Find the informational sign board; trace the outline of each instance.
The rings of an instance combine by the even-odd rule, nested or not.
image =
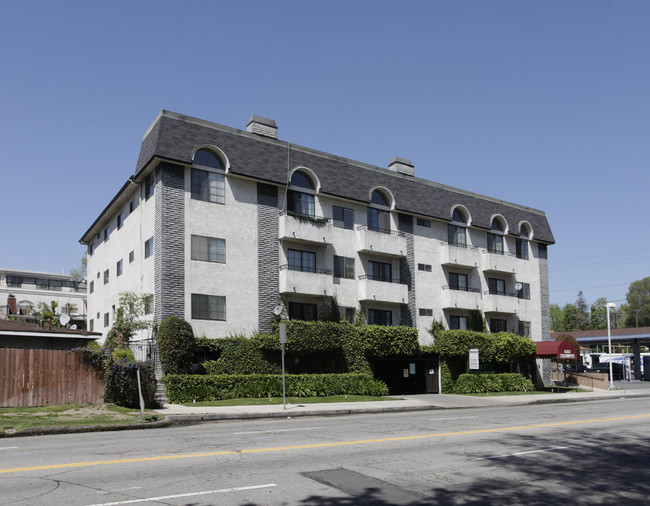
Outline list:
[[[565,349],[560,352],[560,357],[558,358],[565,359],[575,359],[576,357],[572,350],[570,349]]]
[[[286,323],[281,323],[280,326],[280,343],[282,344],[286,344],[287,340],[286,327]]]
[[[478,349],[470,349],[469,352],[469,369],[476,370],[480,369],[479,368],[479,353]]]

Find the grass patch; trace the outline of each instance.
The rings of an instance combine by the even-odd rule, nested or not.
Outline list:
[[[313,397],[286,397],[286,404],[301,404],[324,403],[384,401],[392,401],[400,399],[389,397],[367,396],[359,395],[334,395],[336,396]],[[193,403],[183,403],[184,406],[198,406],[202,407],[211,406],[237,406],[260,405],[275,405],[284,403],[282,397],[274,397],[270,398],[247,398],[227,399],[216,401],[204,401]]]
[[[498,392],[479,393],[463,394],[458,395],[478,396],[481,397],[504,396],[534,395],[554,394],[558,394],[572,392],[590,392],[590,390],[576,387],[553,386],[555,387],[548,387],[532,391],[524,392],[520,391]]]
[[[66,426],[78,426],[124,424],[142,423],[140,411],[111,404],[90,404],[86,405],[70,405],[22,408],[0,408],[0,435],[8,430],[19,432],[28,428],[36,428]],[[145,422],[151,422],[161,420],[165,417],[153,411],[145,410]]]

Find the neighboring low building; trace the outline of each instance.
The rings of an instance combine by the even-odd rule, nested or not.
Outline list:
[[[38,349],[71,349],[85,346],[101,337],[101,334],[80,330],[75,330],[63,327],[52,327],[17,321],[0,319],[0,347],[13,348]]]
[[[190,322],[196,334],[216,337],[270,330],[275,308],[281,303],[290,318],[306,320],[322,319],[335,296],[344,316],[351,319],[361,313],[368,323],[417,326],[422,344],[433,340],[427,331],[434,319],[441,319],[447,328],[466,328],[475,311],[480,311],[492,331],[512,331],[539,341],[550,336],[547,246],[555,242],[544,212],[415,177],[412,162],[396,156],[385,169],[278,140],[276,122],[253,115],[245,131],[163,110],[145,134],[135,172],[79,240],[88,247],[88,327],[105,334],[112,325],[120,292],[153,293],[153,307],[147,317],[158,321],[175,314]]]
[[[77,322],[79,326],[85,325],[87,304],[86,303],[86,280],[79,281],[75,280],[68,275],[30,271],[5,269],[0,269],[0,318],[5,318],[13,316],[19,319],[30,320],[34,313],[38,311],[41,303],[51,306],[52,302],[56,302],[56,313],[60,315],[64,313],[69,315],[71,319]]]

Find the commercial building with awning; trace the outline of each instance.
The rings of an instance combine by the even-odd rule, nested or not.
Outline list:
[[[536,358],[575,359],[579,356],[578,355],[575,345],[571,341],[565,340],[563,341],[547,341],[535,342],[537,347]]]

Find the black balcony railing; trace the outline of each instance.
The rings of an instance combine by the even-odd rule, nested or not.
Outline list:
[[[483,253],[488,253],[501,255],[503,256],[516,257],[516,253],[507,252],[502,250],[492,249],[485,249],[484,251],[483,249]]]
[[[446,289],[452,290],[468,292],[473,293],[479,293],[482,291],[481,290],[477,288],[458,286],[451,285],[447,285],[442,287],[443,290],[448,290]]]
[[[371,226],[362,225],[357,227],[357,230],[369,230],[382,233],[389,235],[393,235],[401,237],[402,237],[406,236],[404,232],[387,229]]]
[[[284,264],[279,267],[279,271],[286,270],[301,272],[307,272],[311,273],[331,275],[333,270],[327,269],[317,268],[309,266],[299,266]]]
[[[359,280],[370,280],[384,282],[402,284],[408,284],[407,282],[402,280],[398,278],[389,278],[381,276],[374,276],[371,274],[364,275],[358,275]]]
[[[513,297],[517,297],[518,295],[517,293],[507,292],[499,290],[489,290],[487,291],[483,291],[484,295],[495,295]]]
[[[300,213],[292,211],[281,211],[278,216],[283,216],[285,215],[293,217],[302,221],[308,221],[315,224],[325,224],[331,222],[330,218],[319,216],[307,214]]]
[[[475,246],[470,245],[465,243],[455,242],[441,242],[442,247],[443,246],[450,246],[467,249],[470,250],[476,250],[479,249]]]

